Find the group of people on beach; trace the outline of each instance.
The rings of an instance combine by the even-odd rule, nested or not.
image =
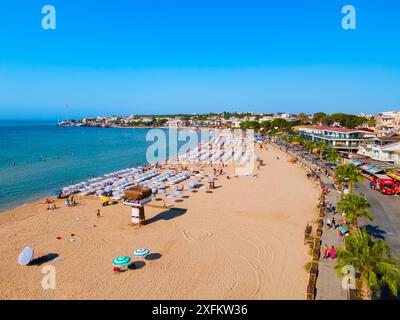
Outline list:
[[[51,199],[46,198],[44,202],[47,206],[46,210],[51,211],[53,211],[57,209],[57,207],[54,200],[49,200]]]
[[[66,199],[66,206],[69,207],[74,207],[78,204],[76,200],[75,202],[75,198],[74,195],[72,195]]]

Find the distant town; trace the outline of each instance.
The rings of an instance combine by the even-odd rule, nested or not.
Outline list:
[[[205,128],[221,129],[228,128],[253,129],[257,132],[262,132],[275,135],[281,132],[295,132],[314,142],[323,142],[327,145],[343,152],[357,153],[381,161],[385,161],[400,165],[400,111],[392,111],[390,112],[382,112],[374,115],[360,114],[355,115],[340,113],[328,114],[321,112],[310,114],[301,113],[297,114],[282,113],[268,114],[228,112],[203,114],[151,115],[113,116],[103,117],[84,118],[80,120],[71,120],[58,123],[59,126],[77,126],[111,128],[113,127],[128,128],[174,127],[181,128],[192,128],[196,129]]]

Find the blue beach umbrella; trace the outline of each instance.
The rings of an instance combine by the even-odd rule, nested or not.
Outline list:
[[[59,190],[58,190],[51,192],[50,195],[53,196],[58,196],[62,194],[63,193]]]
[[[167,196],[167,198],[172,199],[176,199],[176,195],[172,194],[171,194]]]
[[[175,194],[176,195],[178,196],[183,194],[183,192],[181,191],[176,191]]]
[[[131,262],[131,258],[128,256],[122,256],[115,258],[112,262],[112,264],[117,267],[122,267],[126,266]]]
[[[142,257],[147,255],[151,252],[147,249],[145,248],[142,248],[138,249],[133,252],[133,256],[138,257]]]

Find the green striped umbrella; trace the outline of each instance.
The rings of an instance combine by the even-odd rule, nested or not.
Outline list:
[[[115,258],[112,262],[112,264],[117,267],[123,267],[127,265],[131,262],[131,258],[128,256],[122,256]]]

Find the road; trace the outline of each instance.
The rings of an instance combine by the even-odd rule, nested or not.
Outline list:
[[[360,225],[367,227],[368,232],[377,238],[384,239],[392,245],[392,252],[396,257],[400,259],[400,197],[396,197],[388,195],[384,195],[374,190],[370,190],[369,185],[369,181],[364,180],[353,190],[356,192],[365,194],[371,205],[371,211],[374,215],[375,221],[372,223],[364,219],[360,221]]]

